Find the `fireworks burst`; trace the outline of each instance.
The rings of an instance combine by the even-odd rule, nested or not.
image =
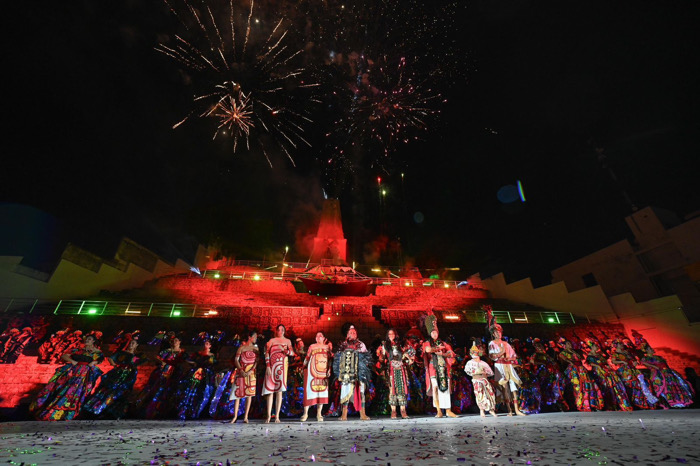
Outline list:
[[[333,127],[326,132],[328,143],[323,156],[326,175],[336,183],[343,177],[345,185],[351,181],[350,173],[342,173],[350,167],[369,166],[388,172],[407,162],[395,156],[400,147],[418,139],[427,132],[438,118],[445,98],[435,89],[449,83],[458,76],[459,61],[453,28],[457,3],[440,0],[429,2],[422,0],[356,0],[352,2],[337,0],[324,0],[326,14],[316,20],[319,36],[315,41],[325,55],[326,82],[330,82],[335,99],[332,104],[336,111]]]
[[[355,79],[348,86],[351,93],[348,112],[338,121],[345,139],[338,148],[341,153],[344,145],[373,140],[377,143],[386,157],[394,150],[397,144],[405,143],[418,138],[417,133],[428,130],[428,122],[440,112],[434,106],[441,101],[441,95],[430,88],[427,78],[422,78],[406,70],[406,60],[403,56],[395,63],[390,63],[385,56],[379,61],[370,60],[363,56],[350,55],[351,66],[355,71]]]
[[[233,151],[237,150],[240,141],[245,141],[246,148],[250,150],[251,142],[257,143],[268,162],[272,166],[268,151],[268,141],[272,141],[288,158],[294,164],[291,152],[301,144],[310,145],[304,136],[304,127],[312,122],[307,107],[309,102],[318,102],[317,98],[307,95],[308,91],[318,87],[317,83],[309,82],[305,68],[297,64],[304,49],[292,49],[284,18],[272,23],[264,14],[257,14],[254,0],[250,0],[249,6],[238,11],[234,9],[233,0],[215,7],[214,2],[183,0],[177,5],[171,0],[165,0],[169,9],[185,29],[185,35],[175,35],[174,40],[158,44],[156,50],[175,60],[194,76],[194,81],[201,90],[194,98],[195,109],[172,128],[178,127],[193,117],[217,119],[218,125],[213,136],[228,135],[233,139]]]

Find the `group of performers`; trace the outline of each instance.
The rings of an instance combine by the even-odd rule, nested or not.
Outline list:
[[[61,355],[61,365],[30,407],[36,418],[44,420],[68,420],[77,417],[132,417],[196,419],[207,413],[213,419],[249,422],[251,409],[266,422],[280,422],[281,413],[307,421],[310,407],[315,406],[316,420],[322,422],[324,406],[329,405],[326,415],[336,416],[345,421],[353,410],[365,421],[371,415],[389,414],[393,418],[409,418],[408,409],[417,414],[430,412],[439,417],[454,417],[477,406],[481,416],[496,415],[499,406],[510,415],[536,414],[544,410],[621,410],[688,407],[694,400],[691,386],[655,352],[637,332],[633,340],[615,339],[604,342],[594,337],[585,339],[575,349],[573,342],[563,338],[546,344],[534,338],[524,345],[515,340],[507,342],[489,307],[485,308],[491,341],[474,340],[467,354],[440,338],[435,315],[424,318],[425,341],[413,336],[402,340],[395,329],[389,329],[383,341],[371,349],[358,339],[357,329],[348,322],[341,328],[345,338],[334,348],[321,331],[316,334],[314,343],[305,349],[302,339],[290,340],[283,324],[259,348],[260,335],[252,329],[244,335],[230,364],[217,361],[217,351],[207,334],[197,336],[201,349],[189,355],[181,346],[181,339],[172,332],[158,340],[163,345],[155,360],[156,368],[138,394],[133,392],[139,366],[147,361],[137,352],[138,332],[120,335],[118,350],[106,359],[114,367],[104,375],[98,366],[105,358],[99,347],[101,334],[95,331],[84,336],[82,345],[75,345]]]

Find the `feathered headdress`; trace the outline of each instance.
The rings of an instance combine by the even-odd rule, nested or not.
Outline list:
[[[491,335],[496,330],[502,333],[502,328],[500,324],[498,324],[495,316],[493,312],[492,306],[488,305],[483,305],[482,310],[486,313],[486,317],[487,329]]]
[[[437,318],[434,314],[430,314],[425,317],[424,322],[425,329],[428,337],[430,337],[431,334],[433,330],[438,330],[437,322]]]

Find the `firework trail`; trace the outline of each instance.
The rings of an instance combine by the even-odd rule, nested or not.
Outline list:
[[[387,172],[404,162],[395,157],[399,148],[419,138],[428,131],[439,116],[444,97],[438,90],[458,77],[459,62],[453,27],[457,2],[414,0],[356,0],[349,2],[338,0],[324,0],[322,8],[317,7],[314,16],[318,35],[314,40],[325,63],[323,78],[325,94],[333,96],[332,105],[336,111],[332,126],[326,132],[327,144],[322,155],[326,174],[337,182],[350,167],[369,166]],[[346,182],[350,182],[351,174],[345,173]]]
[[[311,146],[304,136],[304,129],[311,121],[308,104],[319,100],[311,93],[319,85],[309,80],[310,74],[299,64],[304,49],[295,49],[290,43],[290,34],[283,18],[272,22],[266,12],[257,12],[255,0],[234,6],[233,0],[218,3],[204,0],[163,0],[184,29],[184,33],[156,46],[156,50],[174,60],[190,73],[200,92],[193,99],[194,109],[182,120],[172,127],[176,128],[192,118],[206,118],[216,120],[217,125],[212,138],[225,135],[232,137],[234,153],[243,141],[249,151],[252,143],[258,144],[268,163],[272,165],[268,152],[270,142],[280,149],[294,165],[292,151],[302,144]]]

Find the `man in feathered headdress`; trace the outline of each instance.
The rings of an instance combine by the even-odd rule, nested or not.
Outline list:
[[[371,356],[364,343],[357,338],[357,331],[352,323],[346,322],[342,328],[343,334],[347,338],[338,344],[338,351],[333,362],[333,371],[341,384],[340,402],[342,407],[341,421],[347,421],[348,405],[351,401],[355,409],[359,410],[361,419],[370,420],[365,411],[365,388],[369,383],[371,374],[370,372]]]
[[[492,339],[488,345],[489,355],[494,363],[495,380],[501,389],[508,408],[509,416],[513,413],[512,406],[517,415],[524,416],[526,415],[519,410],[518,389],[522,383],[514,367],[517,362],[517,356],[511,345],[502,339],[502,328],[497,322],[492,310],[491,306],[483,306],[483,309],[486,313],[487,327],[491,335]]]
[[[437,418],[443,417],[442,409],[446,409],[445,414],[449,417],[458,417],[451,409],[451,367],[455,361],[455,354],[451,346],[447,343],[439,339],[439,333],[437,325],[437,320],[435,315],[428,315],[425,319],[424,325],[429,338],[423,343],[423,354],[426,379],[426,386],[427,396],[433,398],[433,405],[437,410]]]

